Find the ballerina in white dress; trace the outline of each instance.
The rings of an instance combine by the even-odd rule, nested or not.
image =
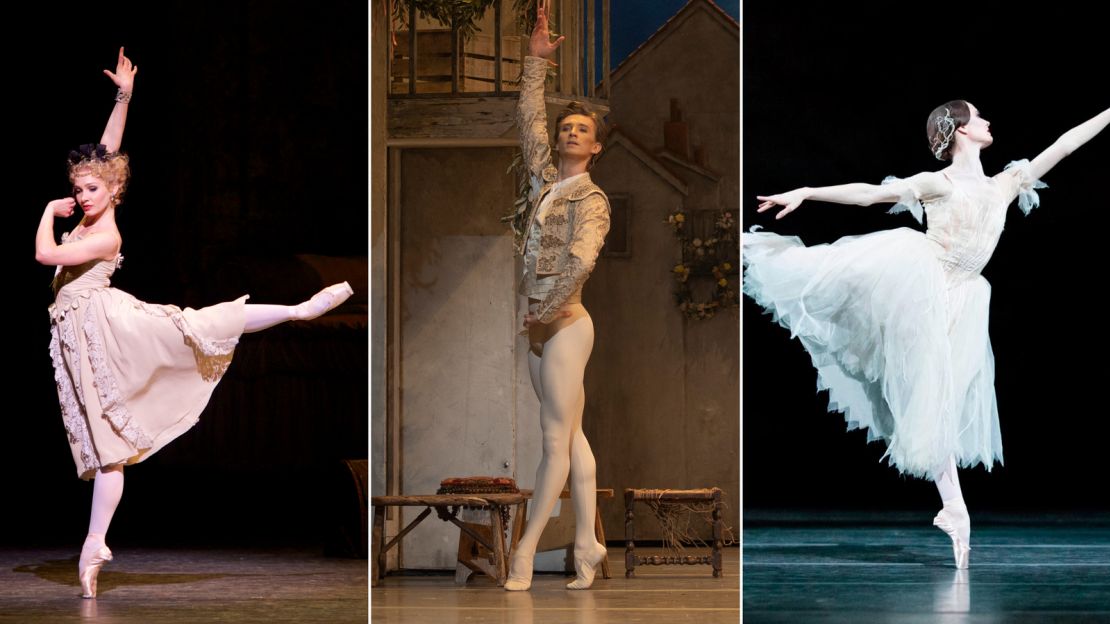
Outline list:
[[[743,236],[744,291],[803,343],[818,373],[818,388],[829,391],[829,410],[843,412],[850,429],[865,428],[869,439],[885,441],[887,461],[902,473],[935,481],[944,504],[933,523],[952,537],[956,567],[967,568],[971,525],[956,470],[982,464],[988,470],[1003,456],[994,386],[994,361],[988,334],[989,283],[979,274],[997,246],[1009,204],[1016,198],[1026,215],[1039,204],[1039,179],[1066,156],[1102,131],[1110,121],[1110,108],[1069,131],[1031,161],[1014,161],[994,177],[985,175],[979,153],[993,142],[988,122],[967,101],[957,100],[938,107],[928,117],[927,132],[934,157],[952,162],[941,171],[920,173],[905,179],[888,178],[880,185],[858,183],[816,188],[804,187],[777,195],[759,196],[759,213],[780,206],[776,220],[794,211],[806,200],[863,205],[897,203],[892,212],[910,210],[919,221],[927,215],[927,232],[904,228],[842,238],[831,244],[805,247],[799,239],[753,230]]]

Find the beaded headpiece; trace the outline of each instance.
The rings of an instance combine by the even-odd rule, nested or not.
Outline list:
[[[80,146],[77,150],[70,150],[68,160],[70,165],[76,165],[84,161],[98,160],[101,161],[105,160],[107,155],[107,147],[103,144],[85,144]]]
[[[933,151],[935,157],[939,160],[944,160],[943,154],[950,144],[955,130],[955,122],[951,116],[949,108],[945,108],[945,113],[943,117],[939,115],[935,117],[935,123],[937,130],[936,136],[939,140]]]

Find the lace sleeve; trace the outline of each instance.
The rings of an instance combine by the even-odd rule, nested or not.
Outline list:
[[[1007,163],[1002,174],[1008,177],[1012,186],[1009,191],[1010,201],[1016,195],[1018,202],[1019,208],[1025,215],[1029,215],[1032,210],[1040,205],[1037,189],[1047,188],[1049,186],[1040,180],[1031,178],[1029,168],[1031,163],[1027,158]]]
[[[550,143],[547,134],[547,120],[543,93],[547,67],[547,61],[541,58],[528,56],[524,62],[518,104],[516,111],[516,121],[524,160],[530,175],[533,195],[537,193],[545,182],[554,182],[557,177],[557,170],[552,163]]]
[[[609,204],[603,195],[594,193],[582,201],[577,207],[574,231],[569,246],[564,269],[541,304],[537,314],[541,322],[548,323],[554,320],[556,314],[568,298],[584,284],[594,267],[610,226]]]
[[[922,224],[924,211],[918,191],[914,188],[913,184],[907,183],[904,190],[900,195],[896,203],[888,212],[888,214],[897,214],[903,212],[909,211],[918,222]],[[887,185],[898,182],[905,181],[894,176],[888,176],[882,180],[882,185]]]

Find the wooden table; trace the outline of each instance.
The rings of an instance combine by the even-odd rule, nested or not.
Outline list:
[[[385,574],[386,564],[385,556],[389,549],[399,543],[403,537],[435,510],[440,519],[451,522],[470,538],[491,551],[494,556],[493,569],[498,585],[503,585],[507,577],[507,551],[504,539],[504,525],[502,521],[502,509],[514,505],[520,506],[527,499],[521,494],[482,494],[478,495],[433,495],[377,496],[371,498],[371,503],[374,507],[372,542],[372,566],[371,585],[375,587]],[[422,506],[427,508],[387,543],[382,544],[386,507]],[[464,507],[488,509],[490,515],[492,539],[488,540],[456,518],[459,508]]]

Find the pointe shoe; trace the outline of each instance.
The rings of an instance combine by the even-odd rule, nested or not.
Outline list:
[[[294,319],[299,320],[310,320],[318,317],[340,305],[353,294],[353,290],[347,281],[332,285],[320,291],[307,301],[294,306]]]
[[[107,562],[112,560],[113,555],[106,545],[102,544],[94,550],[89,549],[88,553],[83,547],[79,565],[79,579],[82,590],[82,597],[87,599],[96,597],[97,589],[97,577],[102,566]]]
[[[530,588],[533,571],[533,561],[532,557],[515,555],[510,558],[510,566],[509,575],[504,585],[505,591],[525,591]]]
[[[582,551],[574,550],[574,562],[577,578],[566,585],[566,589],[577,590],[582,590],[590,588],[596,575],[597,569],[607,557],[607,550],[605,546],[597,542],[592,550]]]
[[[957,569],[967,569],[969,565],[970,542],[970,520],[966,506],[961,505],[946,505],[933,520],[933,524],[948,534],[952,541],[955,565]]]

